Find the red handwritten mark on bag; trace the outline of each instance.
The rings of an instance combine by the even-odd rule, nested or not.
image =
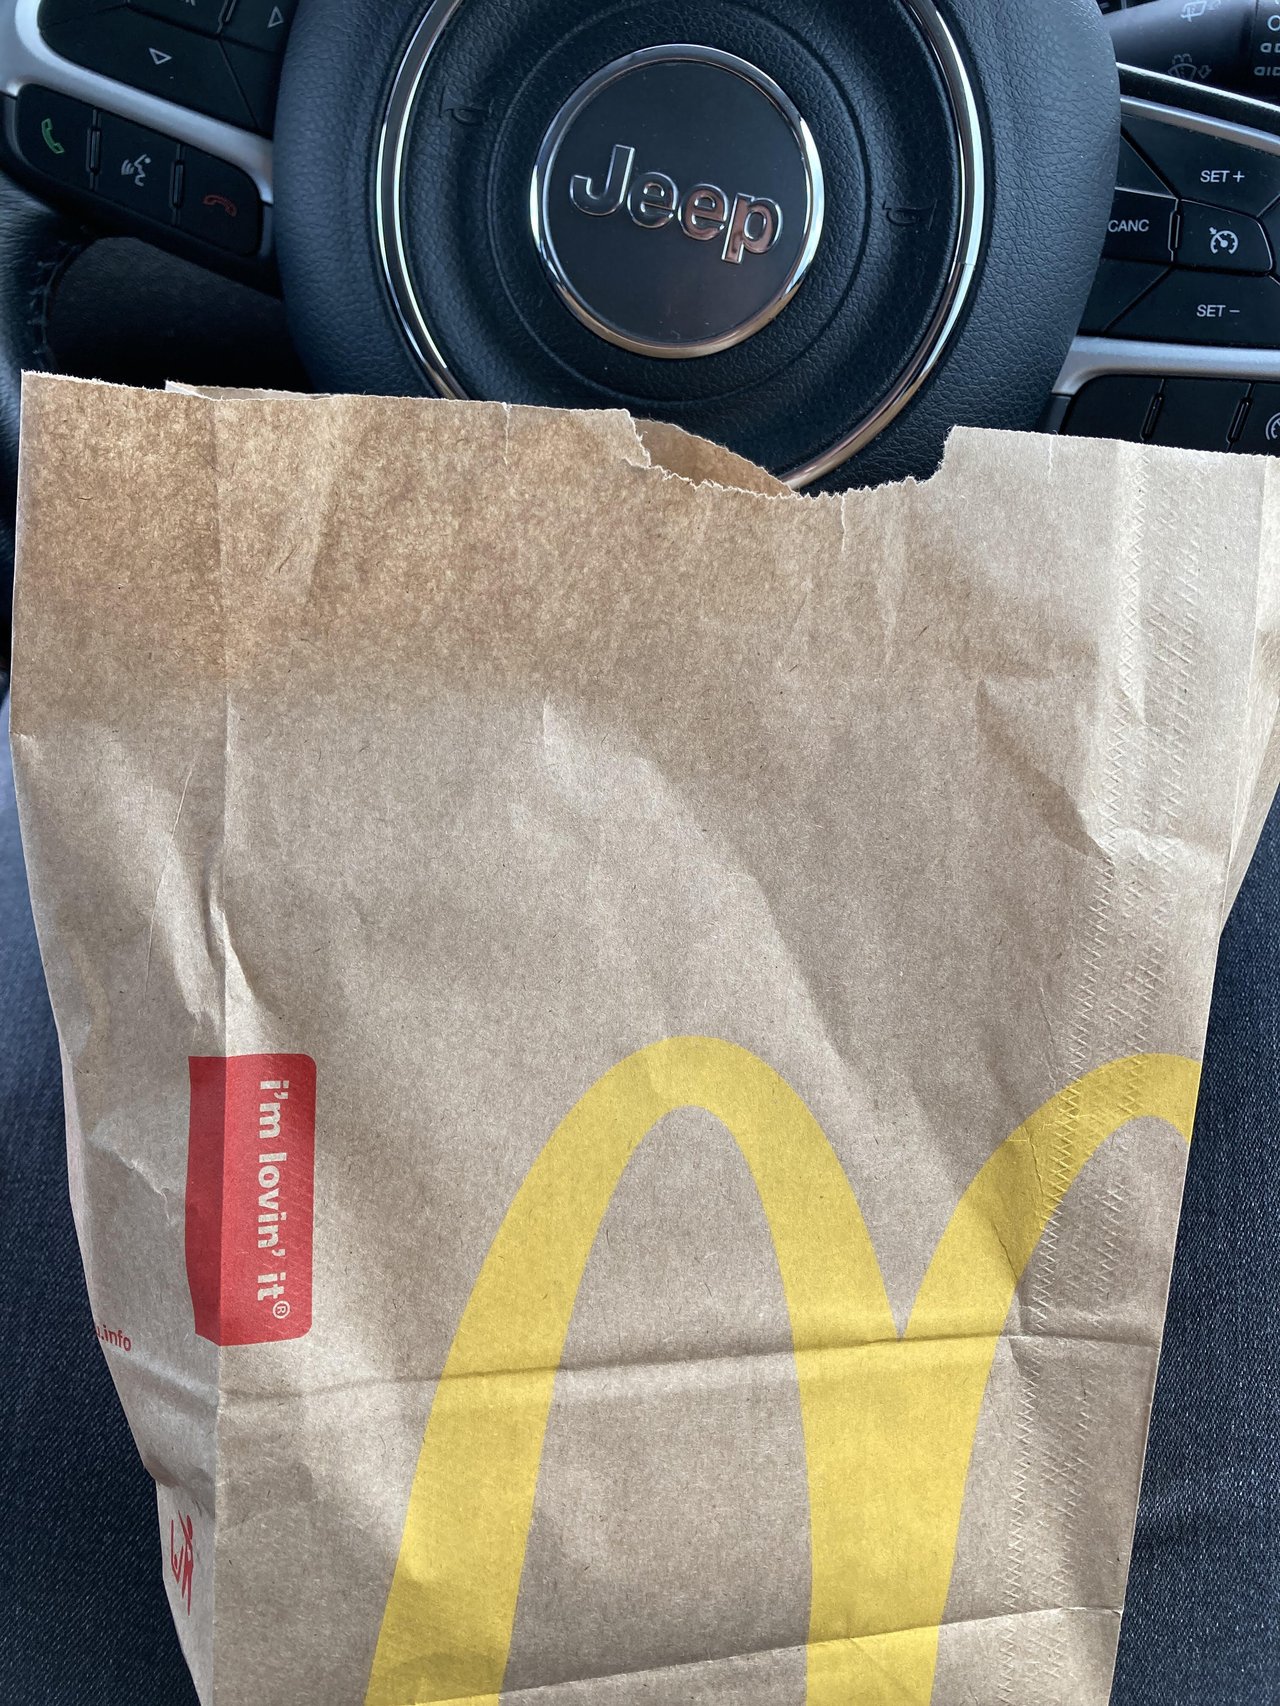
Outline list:
[[[172,1518],[170,1525],[170,1567],[187,1612],[191,1611],[194,1564],[193,1517],[179,1514],[177,1531]],[[180,1547],[177,1542],[178,1531],[183,1539]]]
[[[222,1347],[287,1341],[303,1337],[311,1327],[316,1064],[305,1055],[248,1055],[232,1057],[192,1057],[189,1063],[191,1096],[186,1207],[186,1263],[197,1334]]]

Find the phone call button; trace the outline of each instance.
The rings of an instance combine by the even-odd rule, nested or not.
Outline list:
[[[32,170],[59,183],[87,190],[90,186],[89,157],[93,115],[90,106],[69,97],[31,84],[20,89],[16,104],[16,141],[18,152]]]
[[[225,251],[247,256],[257,253],[261,232],[261,212],[259,198],[252,180],[234,166],[192,148],[186,148],[183,164],[178,222],[184,232]]]

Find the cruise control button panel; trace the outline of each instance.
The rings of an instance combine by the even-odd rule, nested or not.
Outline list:
[[[1280,349],[1280,153],[1128,110],[1118,164],[1117,189],[1105,241],[1104,258],[1080,328],[1086,334],[1169,343]]]
[[[49,46],[58,54],[97,73],[243,129],[270,135],[282,57],[295,0],[105,0],[41,0],[38,25]]]
[[[90,201],[104,202],[129,214],[140,229],[163,227],[230,255],[250,257],[259,253],[263,226],[262,204],[254,182],[239,168],[128,119],[36,85],[25,85],[6,107],[7,143],[31,172]]]

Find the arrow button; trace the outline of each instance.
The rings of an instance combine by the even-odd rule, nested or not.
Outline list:
[[[217,40],[145,15],[129,6],[43,28],[51,49],[76,63],[151,94],[246,129],[255,128],[255,118]]]
[[[281,52],[295,10],[296,0],[236,0],[235,8],[223,29],[224,38],[235,43],[273,53]]]

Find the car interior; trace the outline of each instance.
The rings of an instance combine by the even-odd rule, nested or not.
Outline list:
[[[931,475],[955,425],[1121,440],[1236,455],[1280,455],[1280,0],[337,0],[0,0],[0,705],[7,691],[22,372],[36,370],[113,383],[369,393],[631,410],[724,444],[808,493]],[[1225,932],[1115,1681],[1115,1706],[1258,1706],[1280,1699],[1280,1233],[1276,1091],[1280,1045],[1280,818],[1272,819]],[[0,713],[0,1248],[4,1253],[0,1484],[0,1700],[7,1706],[181,1706],[193,1700],[155,1565],[152,1493],[96,1344],[66,1194],[59,1053],[30,918],[4,716]]]

